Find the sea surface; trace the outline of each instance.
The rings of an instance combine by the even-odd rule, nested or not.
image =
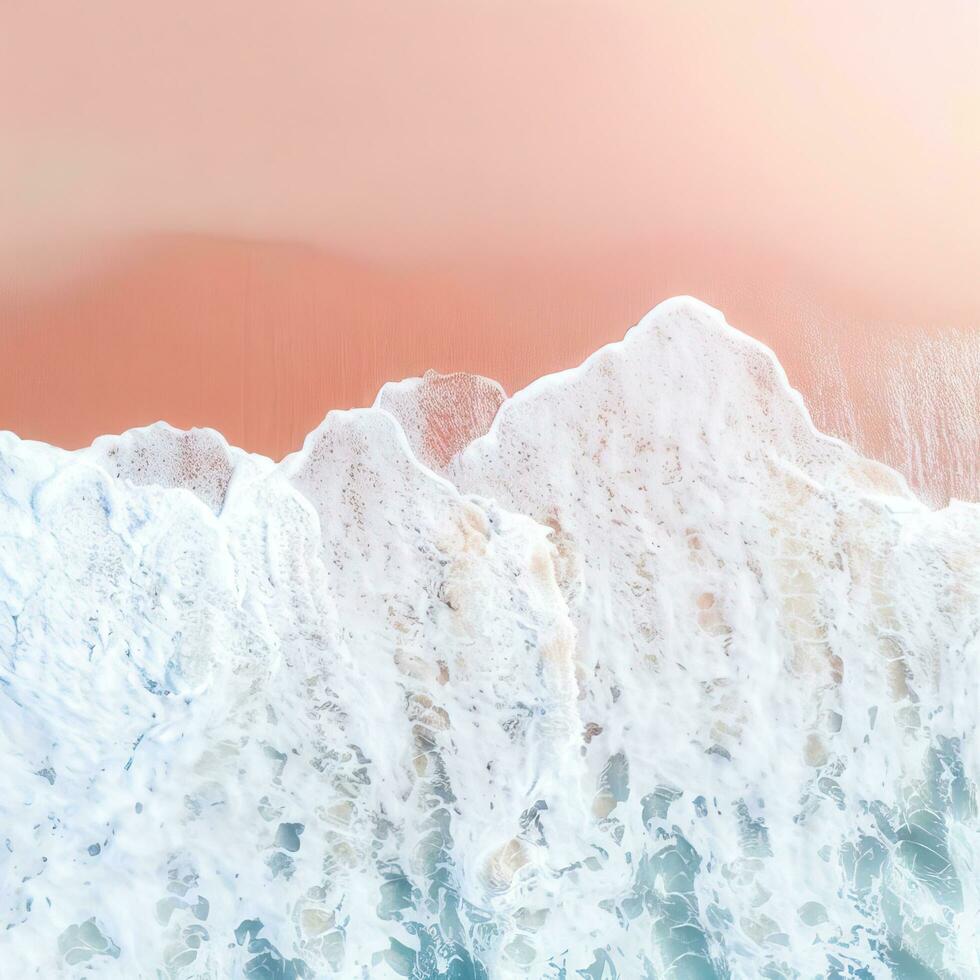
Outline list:
[[[137,428],[74,452],[0,433],[0,977],[545,979],[749,978],[967,978],[980,976],[980,823],[977,810],[980,625],[980,505],[955,499],[940,509],[918,497],[898,473],[819,431],[772,353],[695,299],[661,303],[624,337],[571,370],[541,378],[511,397],[486,377],[432,374],[383,386],[372,408],[333,412],[281,463],[234,448],[212,429]]]

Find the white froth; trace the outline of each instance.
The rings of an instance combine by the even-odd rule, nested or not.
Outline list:
[[[378,393],[374,406],[395,416],[406,435],[416,457],[425,465],[439,473],[470,442],[486,433],[507,394],[498,382],[483,377],[459,372],[445,375],[430,370],[422,377],[386,383]]]
[[[221,512],[235,469],[267,466],[270,462],[263,457],[247,453],[229,446],[220,434],[210,429],[177,430],[162,421],[150,426],[130,430],[118,436],[110,435],[100,437],[87,449],[79,453],[98,464],[118,480],[127,481],[140,486],[158,486],[171,489],[184,488],[195,494],[216,513]]]
[[[321,977],[964,977],[978,974],[977,659],[980,630],[980,507],[960,502],[937,512],[920,503],[894,473],[817,432],[772,354],[693,299],[662,304],[620,342],[508,399],[487,380],[431,376],[383,388],[374,409],[333,413],[279,466],[229,448],[216,433],[151,426],[73,453],[0,435],[0,679],[5,836],[1,976]]]

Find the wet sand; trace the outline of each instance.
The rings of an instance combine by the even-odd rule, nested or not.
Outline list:
[[[653,305],[672,294],[690,293],[722,309],[731,323],[772,346],[821,427],[894,466],[932,501],[977,497],[980,337],[965,326],[922,323],[903,295],[847,293],[774,256],[701,241],[642,245],[614,252],[517,265],[381,266],[338,257],[316,247],[197,236],[168,236],[132,241],[98,272],[54,288],[7,288],[0,295],[0,428],[75,449],[100,434],[164,419],[179,427],[211,426],[232,443],[277,458],[295,449],[329,409],[369,405],[383,382],[435,370],[473,372],[497,379],[511,393],[544,373],[573,366],[601,344],[616,340]]]

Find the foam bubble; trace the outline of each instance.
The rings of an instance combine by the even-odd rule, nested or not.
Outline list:
[[[506,398],[505,390],[497,382],[480,376],[459,372],[445,375],[430,370],[422,377],[387,383],[381,388],[374,405],[397,417],[417,458],[433,470],[440,471],[469,443],[488,431],[499,408]]]
[[[127,480],[139,486],[159,486],[167,488],[184,488],[192,492],[217,513],[222,509],[236,466],[261,465],[262,458],[231,448],[220,434],[210,429],[178,430],[161,421],[150,426],[130,430],[119,436],[109,435],[98,438],[84,454],[120,480]]]

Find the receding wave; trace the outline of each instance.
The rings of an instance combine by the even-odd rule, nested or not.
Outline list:
[[[817,431],[772,354],[694,299],[671,300],[575,370],[543,378],[509,399],[487,379],[437,375],[384,386],[373,409],[331,413],[297,453],[278,463],[229,447],[217,432],[149,426],[73,453],[0,435],[0,653],[4,976],[452,978],[968,977],[980,974],[980,829],[976,797],[980,597],[980,505],[956,502],[938,511],[917,500],[898,475]]]

